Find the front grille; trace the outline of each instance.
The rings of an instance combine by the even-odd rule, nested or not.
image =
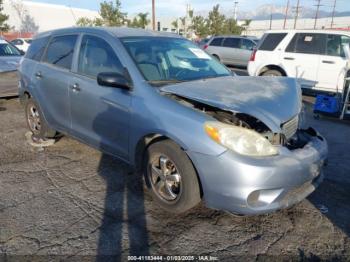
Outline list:
[[[288,141],[297,131],[299,122],[299,117],[297,114],[297,116],[290,120],[284,123],[281,128],[282,128],[282,135],[283,133],[285,137]]]

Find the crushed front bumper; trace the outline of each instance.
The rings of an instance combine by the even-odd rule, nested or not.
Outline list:
[[[276,210],[289,207],[301,201],[314,191],[323,179],[322,167],[327,159],[328,152],[328,148],[326,140],[318,134],[316,135],[309,135],[309,141],[303,148],[299,149],[290,150],[285,147],[282,147],[278,156],[261,158],[255,158],[243,156],[229,150],[222,154],[216,157],[193,152],[188,152],[197,169],[201,182],[205,201],[208,207],[227,211],[238,214],[251,215],[272,212]]]

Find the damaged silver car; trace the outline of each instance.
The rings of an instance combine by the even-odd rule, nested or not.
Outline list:
[[[301,91],[295,80],[288,78],[267,78],[237,77],[228,69],[191,42],[176,35],[136,29],[118,28],[71,28],[40,34],[33,42],[20,67],[20,96],[25,108],[28,127],[37,138],[44,139],[55,136],[59,132],[75,138],[102,151],[113,155],[129,163],[144,174],[146,182],[155,200],[166,210],[177,213],[189,210],[203,200],[208,207],[238,214],[255,214],[271,212],[298,203],[314,191],[322,180],[322,167],[327,158],[327,143],[319,133],[303,123]]]

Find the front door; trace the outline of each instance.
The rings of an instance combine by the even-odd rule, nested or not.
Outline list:
[[[350,41],[350,37],[342,35],[331,35],[331,34],[327,36],[327,45],[326,54],[321,56],[321,59],[318,74],[318,78],[319,82],[316,87],[325,91],[340,92],[343,90],[344,82],[345,77],[348,70],[348,61],[345,54],[344,49],[344,45],[349,45]]]
[[[90,144],[104,151],[128,160],[129,126],[131,99],[131,95],[130,91],[109,87],[103,87],[98,85],[97,80],[97,74],[104,72],[123,72],[123,67],[115,52],[107,41],[99,37],[91,35],[84,35],[81,41],[76,75],[72,80],[70,84],[70,95],[72,126],[72,134]]]

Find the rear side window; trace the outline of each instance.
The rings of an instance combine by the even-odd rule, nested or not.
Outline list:
[[[287,33],[270,33],[272,34],[267,34],[262,41],[258,49],[264,51],[271,51],[275,50],[277,46],[281,43],[282,40],[286,37]]]
[[[241,46],[242,49],[251,50],[252,50],[256,47],[256,43],[250,40],[244,39],[242,39]]]
[[[325,34],[317,34],[299,33],[294,36],[292,40],[288,46],[286,50],[286,52],[291,52],[307,54],[325,54],[326,45],[326,41],[327,35]]]
[[[327,40],[327,50],[326,54],[329,56],[335,56],[342,57],[346,57],[345,52],[344,50],[345,46],[349,46],[350,41],[350,37],[342,35],[328,35]]]
[[[53,37],[49,44],[44,61],[48,63],[62,68],[69,69],[71,68],[74,50],[77,38],[77,35],[67,35],[63,36],[59,36]]]
[[[222,44],[223,38],[215,38],[210,42],[210,46],[221,46]]]
[[[85,35],[82,40],[79,56],[78,69],[78,73],[84,75],[89,76],[95,78],[99,73],[114,72],[123,73],[123,67],[120,61],[111,46],[104,40],[98,37],[93,36]]]
[[[225,47],[236,48],[240,48],[240,39],[238,38],[226,38],[223,43],[224,48]]]
[[[44,52],[49,39],[49,37],[46,37],[42,38],[34,39],[28,50],[25,56],[26,58],[31,59],[36,61],[40,61],[42,56]]]

